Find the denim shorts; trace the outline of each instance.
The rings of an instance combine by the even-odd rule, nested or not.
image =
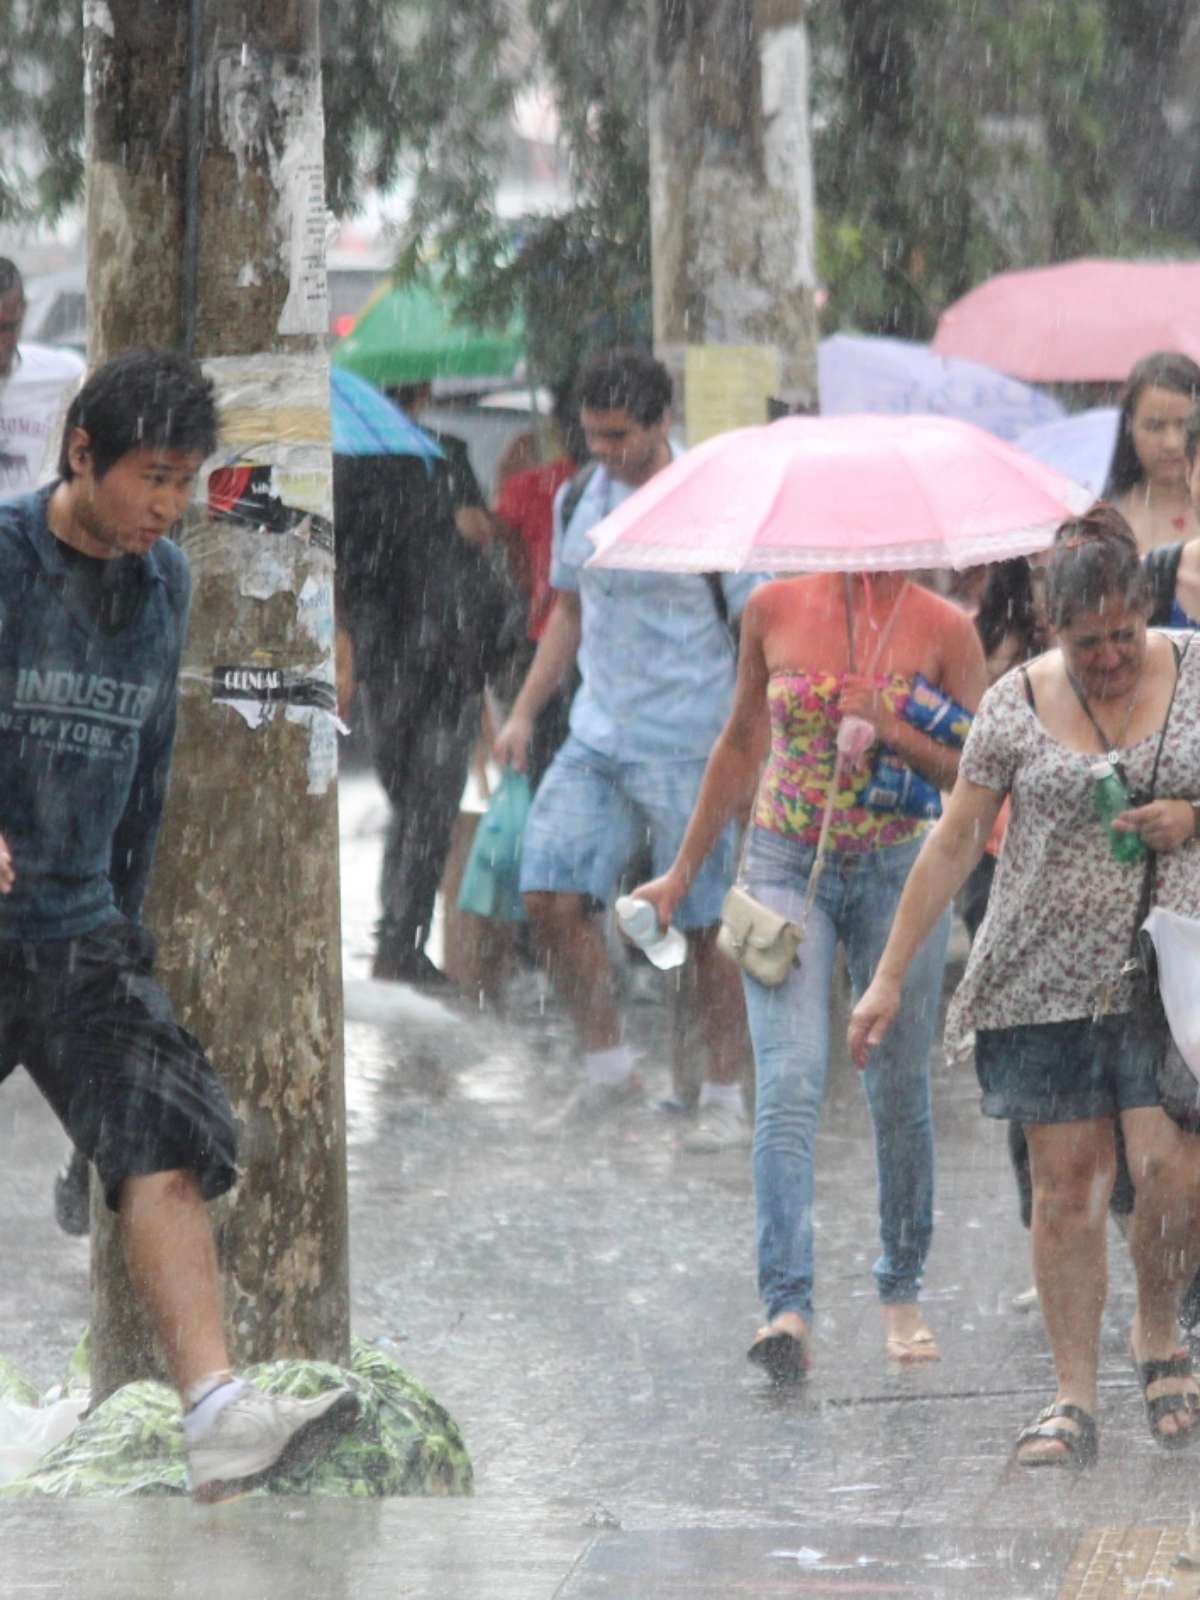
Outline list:
[[[1033,1124],[1053,1124],[1115,1116],[1120,1111],[1161,1104],[1156,1075],[1161,1046],[1159,1032],[1136,1013],[1120,1013],[1103,1017],[979,1030],[976,1037],[976,1069],[982,1092],[982,1113],[992,1117]]]
[[[109,1208],[115,1210],[125,1178],[181,1169],[193,1170],[205,1200],[224,1193],[236,1182],[236,1141],[233,1114],[225,1091],[197,1041],[176,1024],[167,995],[153,977],[154,943],[149,930],[120,916],[72,940],[0,941],[0,1080],[22,1064],[60,1120],[75,1147],[96,1166]]]
[[[584,894],[604,903],[611,900],[624,872],[641,848],[648,846],[655,877],[672,864],[696,803],[706,764],[705,759],[652,762],[619,763],[594,751],[570,736],[556,755],[535,795],[523,838],[520,886],[522,892],[566,892]],[[715,844],[672,920],[682,929],[697,929],[716,925],[736,861],[736,834],[730,825]]]

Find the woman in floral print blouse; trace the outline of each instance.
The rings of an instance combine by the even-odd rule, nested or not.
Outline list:
[[[1187,1353],[1178,1349],[1178,1298],[1200,1263],[1200,1138],[1183,1131],[1162,1111],[1155,1078],[1161,1047],[1150,1019],[1138,1009],[1125,965],[1141,903],[1145,863],[1118,860],[1093,806],[1094,768],[1106,758],[1125,780],[1132,804],[1112,823],[1115,831],[1138,835],[1154,855],[1156,902],[1189,916],[1200,914],[1200,846],[1195,842],[1200,794],[1200,649],[1187,650],[1188,636],[1147,629],[1149,597],[1132,532],[1115,507],[1102,505],[1062,527],[1047,570],[1047,606],[1058,647],[1001,679],[986,694],[965,746],[953,795],[912,870],[874,980],[853,1013],[849,1038],[856,1063],[863,1066],[888,1029],[908,960],[979,857],[1006,795],[1012,809],[989,906],[954,1005],[962,1022],[977,1031],[976,1060],[984,1114],[1025,1124],[1034,1170],[1033,1264],[1058,1379],[1057,1399],[1018,1438],[1017,1461],[1024,1466],[1090,1465],[1097,1457],[1096,1380],[1101,1314],[1106,1292],[1105,1218],[1115,1167],[1113,1126],[1120,1122],[1137,1193],[1129,1241],[1138,1283],[1138,1305],[1129,1340],[1153,1437],[1166,1449],[1200,1438],[1200,1394]]]

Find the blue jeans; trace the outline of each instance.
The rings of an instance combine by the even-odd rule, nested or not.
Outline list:
[[[861,854],[828,853],[797,967],[781,986],[770,988],[743,977],[757,1075],[754,1171],[757,1210],[759,1289],[770,1319],[788,1310],[811,1316],[813,1271],[813,1149],[829,1059],[831,983],[837,942],[843,942],[855,995],[860,994],[870,979],[887,938],[902,888],[922,842],[918,840]],[[937,1020],[950,920],[948,911],[913,961],[904,985],[899,1013],[863,1075],[875,1136],[882,1252],[873,1269],[881,1303],[915,1302],[932,1231],[933,1158],[928,1059]],[[755,827],[747,850],[743,880],[752,893],[772,909],[799,920],[815,848]]]

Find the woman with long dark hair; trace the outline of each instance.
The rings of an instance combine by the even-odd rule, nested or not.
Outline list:
[[[1184,432],[1189,415],[1200,400],[1200,365],[1183,354],[1158,351],[1143,358],[1133,368],[1123,390],[1118,436],[1102,498],[1115,504],[1133,530],[1141,554],[1160,546],[1194,538],[1200,531],[1200,525],[1189,497],[1184,448]]]

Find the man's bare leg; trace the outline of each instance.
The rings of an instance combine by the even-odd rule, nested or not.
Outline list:
[[[683,1138],[682,1149],[693,1154],[712,1154],[750,1144],[751,1120],[747,1113],[753,1097],[753,1068],[740,971],[717,947],[717,928],[689,932],[688,939],[694,978],[692,989],[697,1025],[693,1031],[706,1065],[699,1095],[699,1121]]]
[[[224,1332],[217,1258],[211,1227],[195,1176],[185,1169],[125,1179],[120,1192],[119,1208],[130,1277],[166,1355],[184,1409],[183,1432],[190,1484],[197,1500],[209,1503],[230,1497],[282,1467],[312,1461],[329,1449],[356,1421],[360,1404],[351,1390],[337,1385],[307,1400],[261,1393],[232,1376]]]
[[[554,1135],[573,1125],[582,1128],[643,1094],[643,1083],[634,1066],[632,1052],[622,1039],[622,1018],[617,1004],[615,976],[608,950],[595,919],[588,915],[582,896],[573,893],[539,892],[525,895],[536,944],[555,989],[570,1011],[582,1057],[582,1078],[564,1104],[534,1126],[537,1134]]]
[[[615,977],[606,945],[595,919],[586,912],[582,896],[573,893],[535,892],[524,896],[539,957],[543,961],[555,991],[571,1016],[581,1048],[586,1052],[609,1050],[620,1045],[622,1037],[621,1019],[616,999]]]
[[[188,1170],[174,1170],[125,1179],[119,1199],[122,1234],[131,1281],[158,1337],[178,1392],[185,1398],[194,1385],[216,1374],[230,1371],[229,1354],[224,1331],[217,1256],[211,1225],[194,1175]]]
[[[740,969],[717,948],[717,928],[707,928],[688,933],[689,948],[696,965],[696,996],[704,1038],[708,1047],[706,1082],[719,1085],[751,1085],[753,1076],[753,1061],[750,1045]]]

